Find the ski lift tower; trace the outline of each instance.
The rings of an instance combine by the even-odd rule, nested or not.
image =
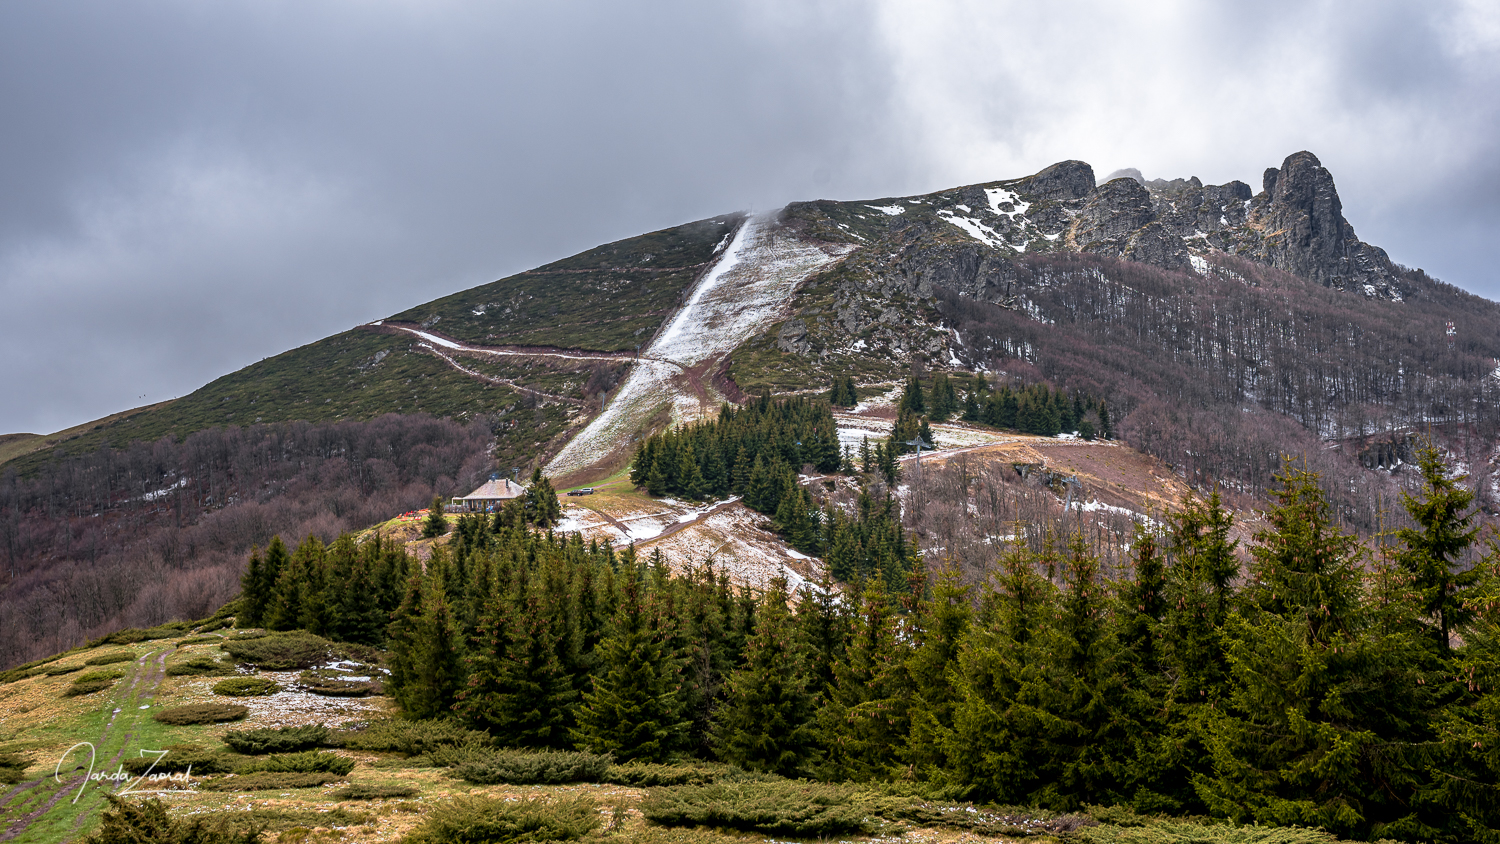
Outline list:
[[[933,444],[924,442],[919,435],[913,440],[904,443],[917,449],[917,459],[918,479],[920,482],[921,476],[921,465],[920,458],[923,447],[929,450],[934,450]]]

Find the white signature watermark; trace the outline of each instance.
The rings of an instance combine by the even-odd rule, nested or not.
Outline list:
[[[164,772],[154,772],[154,768],[168,752],[167,750],[151,750],[143,749],[138,752],[142,758],[155,754],[154,758],[145,772],[138,776],[116,795],[165,793],[168,789],[138,789],[140,783],[178,782],[187,783],[191,776],[191,764],[185,771],[172,773]],[[120,783],[131,779],[132,775],[124,771],[121,764],[115,772],[95,771],[96,757],[95,746],[90,742],[81,742],[69,748],[59,759],[54,771],[54,781],[61,783],[60,771],[64,763],[75,751],[86,747],[90,754],[88,771],[71,803],[77,804],[89,782],[105,782]]]

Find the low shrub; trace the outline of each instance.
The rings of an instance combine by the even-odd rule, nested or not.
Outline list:
[[[197,788],[214,791],[252,791],[312,788],[343,780],[345,775],[328,772],[256,772],[229,777],[215,777],[196,784]]]
[[[225,637],[213,635],[207,635],[205,636],[195,636],[178,640],[174,645],[179,648],[198,644],[223,642]]]
[[[375,682],[368,680],[349,680],[339,676],[340,672],[332,672],[325,669],[315,669],[299,674],[298,687],[311,693],[326,696],[355,697],[368,696],[376,692]]]
[[[207,633],[229,627],[234,623],[234,618],[229,617],[214,619],[197,627],[195,632],[200,634]]]
[[[176,725],[190,725],[226,722],[240,720],[246,717],[249,712],[247,707],[240,705],[216,703],[200,703],[162,709],[153,714],[153,719],[161,723]]]
[[[329,810],[297,809],[263,806],[210,813],[201,816],[213,822],[222,821],[232,829],[259,829],[268,832],[284,832],[297,828],[310,829],[318,827],[337,828],[369,824],[375,820],[375,816],[369,813],[340,808]]]
[[[609,766],[602,775],[601,782],[645,788],[652,787],[711,784],[728,772],[738,772],[739,769],[724,765],[696,764],[658,764],[634,761],[627,763]]]
[[[228,638],[232,640],[239,641],[264,638],[271,634],[264,630],[255,629],[253,630],[248,630],[236,633]]]
[[[651,789],[639,808],[648,821],[664,826],[708,826],[776,835],[807,837],[876,833],[885,826],[872,805],[879,797],[851,787],[799,781],[766,783],[735,783]]]
[[[325,745],[329,741],[330,733],[329,728],[319,725],[309,725],[297,727],[265,728],[246,730],[232,730],[224,733],[223,742],[236,752],[249,755],[260,755],[272,753],[284,753],[310,749]]]
[[[374,721],[359,730],[337,732],[329,738],[331,744],[354,750],[400,753],[407,756],[423,755],[447,747],[490,747],[493,740],[487,733],[468,729],[455,719],[449,718],[416,721],[391,718]]]
[[[268,696],[280,691],[281,687],[270,679],[258,677],[235,677],[217,682],[212,689],[215,694],[227,696]]]
[[[134,654],[130,652],[115,652],[113,653],[103,654],[89,658],[85,661],[85,665],[94,666],[99,666],[108,665],[126,662],[133,662],[136,658]]]
[[[98,671],[91,671],[78,676],[62,694],[66,697],[79,696],[96,692],[109,688],[117,680],[124,675],[120,672]]]
[[[232,764],[220,753],[207,751],[201,745],[173,745],[167,747],[165,755],[154,753],[124,758],[120,764],[130,774],[139,776],[148,773],[176,773],[190,770],[195,774],[227,773],[233,770]]]
[[[57,661],[81,649],[81,648],[25,663],[14,667],[0,673],[0,684],[5,684],[36,676],[45,672],[44,666]]]
[[[305,669],[344,656],[343,650],[328,640],[302,631],[294,631],[250,638],[232,637],[224,641],[221,647],[231,655],[236,662],[254,665],[265,670],[280,670]]]
[[[76,672],[82,670],[85,666],[82,664],[73,664],[69,665],[64,665],[54,666],[40,670],[48,676],[60,676]]]
[[[876,801],[874,810],[887,820],[904,821],[918,827],[945,827],[990,836],[1023,837],[1033,835],[1068,835],[1084,828],[1097,825],[1097,821],[1088,815],[1071,814],[1055,815],[1037,810],[1017,807],[977,807],[972,804],[933,801],[916,798],[889,797]]]
[[[166,674],[170,676],[215,676],[235,673],[233,666],[205,655],[199,655],[184,661],[167,665]]]
[[[412,798],[418,795],[421,791],[414,787],[359,784],[353,784],[345,788],[332,793],[333,798],[339,800],[363,800]]]
[[[434,807],[419,825],[400,840],[402,844],[489,844],[514,841],[565,841],[579,839],[600,827],[600,817],[593,800],[581,797],[553,802],[538,798],[514,801],[491,797],[465,796],[443,802]]]
[[[18,753],[0,753],[0,783],[9,784],[21,782],[24,778],[24,771],[30,764],[30,759]]]
[[[474,755],[454,766],[448,775],[478,785],[500,784],[556,784],[586,781],[599,783],[611,764],[610,756],[583,752],[561,751],[491,751],[480,755]]]
[[[226,820],[198,818],[190,820],[174,817],[168,813],[166,806],[157,798],[127,801],[112,795],[106,795],[111,807],[102,814],[100,827],[85,840],[90,844],[136,844],[148,841],[154,844],[259,844],[265,840],[257,827],[233,829]]]
[[[1073,840],[1090,844],[1333,844],[1340,839],[1320,830],[1297,827],[1274,827],[1217,825],[1213,826],[1167,821],[1161,821],[1142,826],[1101,825],[1084,829],[1075,834]]]
[[[341,776],[346,775],[356,766],[354,760],[333,753],[314,751],[270,755],[252,760],[240,766],[239,771],[246,774],[257,772],[294,773],[333,773]]]
[[[13,668],[0,673],[0,685],[11,683],[37,676],[45,673],[46,669],[35,666]]]
[[[119,631],[92,641],[86,647],[95,648],[105,645],[126,645],[146,641],[179,637],[186,633],[191,628],[187,622],[174,622],[147,629],[139,629],[133,628]]]

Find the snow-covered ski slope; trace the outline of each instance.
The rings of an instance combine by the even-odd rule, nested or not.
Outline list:
[[[805,242],[773,222],[775,214],[750,217],[740,228],[713,267],[697,283],[685,304],[645,350],[625,381],[601,413],[546,466],[547,473],[560,477],[597,463],[622,448],[659,410],[670,405],[674,424],[697,418],[701,408],[713,410],[720,397],[703,395],[708,386],[691,380],[686,371],[730,352],[777,317],[797,284],[846,255],[854,246]]]

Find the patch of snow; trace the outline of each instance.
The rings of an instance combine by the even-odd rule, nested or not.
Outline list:
[[[1376,288],[1371,284],[1365,284],[1363,287],[1363,291],[1367,297],[1374,298],[1377,294]]]
[[[487,305],[480,305],[479,307],[472,310],[473,315],[478,316],[483,316],[487,309]]]
[[[1009,246],[1001,235],[993,229],[977,220],[957,215],[944,209],[938,212],[940,218],[962,229],[976,240],[986,245],[998,248]]]
[[[165,497],[175,490],[183,488],[187,486],[187,478],[183,477],[175,483],[162,489],[146,493],[140,496],[138,500],[153,501]]]
[[[1202,257],[1195,255],[1190,255],[1189,258],[1193,271],[1200,275],[1207,275],[1209,270],[1209,263]]]
[[[1013,220],[1017,215],[1024,214],[1029,208],[1031,203],[1021,200],[1018,194],[1004,188],[985,189],[985,193],[989,202],[990,208],[995,214],[1009,217]],[[1001,210],[1000,205],[1008,203],[1012,205],[1012,211]]]
[[[970,213],[971,209],[968,205],[962,204],[958,204],[954,206],[960,210],[966,213]]]
[[[905,207],[898,205],[883,206],[867,205],[867,207],[890,216],[897,216],[904,213],[906,209]]]
[[[650,344],[603,411],[563,448],[546,467],[548,474],[559,475],[581,469],[618,450],[664,405],[671,405],[674,423],[682,423],[717,409],[717,400],[701,405],[696,397],[677,387],[673,381],[685,369],[722,354],[727,354],[778,316],[796,285],[857,247],[849,244],[821,247],[802,240],[774,224],[774,214],[751,217],[740,228],[713,268],[698,282],[688,300],[657,339]]]
[[[808,560],[813,558],[803,554],[791,548],[786,548],[785,553],[791,558],[801,560]]]

